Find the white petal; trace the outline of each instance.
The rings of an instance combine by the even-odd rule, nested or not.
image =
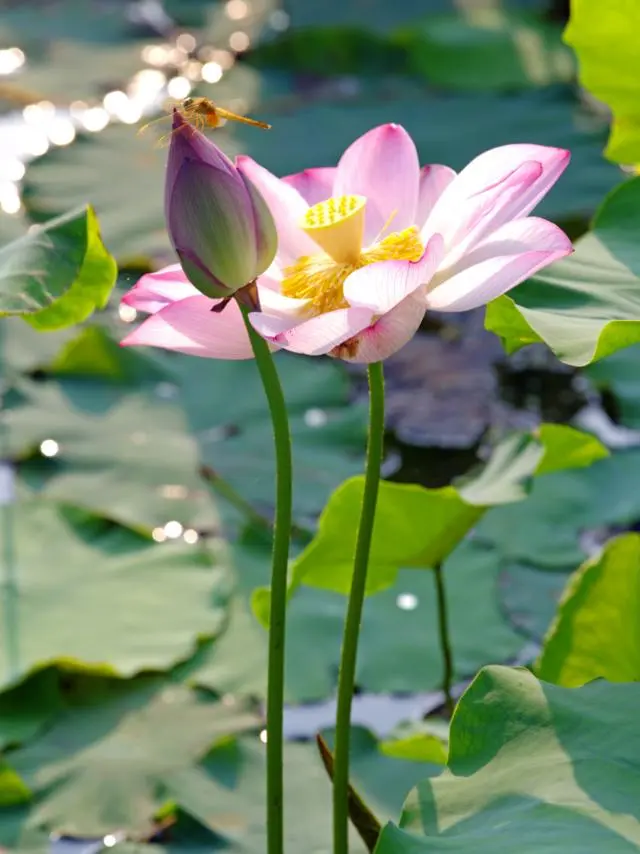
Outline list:
[[[561,230],[551,223],[537,218],[527,218],[506,224],[487,241],[468,255],[448,273],[438,274],[426,296],[427,308],[443,311],[464,311],[479,307],[503,294],[545,266],[572,252],[571,242]]]
[[[555,183],[569,163],[570,155],[566,150],[531,144],[517,144],[504,146],[487,151],[472,160],[449,185],[441,195],[428,218],[423,231],[425,235],[434,232],[442,233],[449,250],[454,249],[464,239],[466,249],[508,220],[526,216]],[[474,241],[469,241],[469,233],[474,230]]]
[[[433,207],[444,191],[456,177],[456,171],[444,165],[433,164],[422,167],[421,171],[415,225],[420,229],[424,226]]]
[[[433,235],[421,258],[417,262],[395,260],[376,262],[352,273],[346,280],[344,286],[344,296],[351,305],[368,307],[378,315],[388,312],[402,301],[405,297],[430,281],[442,259],[443,253],[443,241],[441,235]]]
[[[314,356],[327,354],[336,346],[355,336],[371,322],[373,315],[371,311],[365,308],[348,308],[330,312],[305,320],[294,326],[285,318],[272,317],[259,313],[250,314],[250,319],[256,330],[266,339],[292,352]]]

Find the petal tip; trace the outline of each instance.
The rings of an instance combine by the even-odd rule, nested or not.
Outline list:
[[[384,135],[391,137],[410,137],[410,136],[404,127],[400,124],[391,122],[380,126],[379,131]]]

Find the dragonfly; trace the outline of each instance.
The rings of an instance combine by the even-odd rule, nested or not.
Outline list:
[[[266,130],[270,129],[271,125],[261,121],[237,114],[229,110],[220,107],[207,97],[188,97],[167,107],[172,113],[175,108],[185,120],[191,125],[202,131],[208,128],[217,128],[223,120],[235,121]],[[138,132],[143,133],[152,125],[172,116],[162,116],[147,123]],[[172,131],[160,139],[160,143],[171,136]]]

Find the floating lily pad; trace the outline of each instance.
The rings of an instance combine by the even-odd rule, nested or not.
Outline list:
[[[640,685],[612,685],[601,681],[573,691],[541,682],[525,670],[489,667],[481,672],[461,699],[452,723],[448,769],[439,778],[421,783],[407,799],[399,829],[391,825],[384,829],[375,854],[420,854],[424,852],[459,852],[463,854],[539,854],[542,850],[551,854],[632,854],[640,844],[640,774],[640,741],[635,726],[635,710],[640,699]]]
[[[198,462],[196,445],[186,429],[183,413],[175,400],[179,387],[165,379],[136,391],[86,379],[70,378],[64,380],[21,384],[19,403],[8,412],[9,449],[15,458],[30,458],[47,440],[55,442],[50,459],[40,457],[23,464],[21,472],[27,484],[39,495],[75,504],[91,512],[103,514],[125,525],[147,531],[173,520],[183,527],[214,529],[220,524],[209,491],[197,473]]]
[[[199,776],[198,763],[216,742],[257,726],[260,718],[234,703],[212,702],[185,688],[147,678],[106,686],[101,696],[94,691],[69,706],[49,730],[29,745],[11,753],[11,765],[36,798],[24,822],[28,828],[95,838],[119,830],[134,834],[149,833],[156,813],[174,794]]]
[[[108,92],[114,90],[125,90],[134,75],[145,67],[141,54],[142,50],[148,43],[149,39],[130,41],[120,44],[85,43],[74,40],[72,33],[63,33],[60,39],[48,40],[45,51],[29,52],[29,61],[20,74],[19,80],[21,89],[34,94],[30,101],[49,99],[62,109],[75,100],[87,102],[102,97]],[[92,18],[95,23],[95,10],[91,10]],[[78,74],[78,68],[82,68],[82,74]]]
[[[13,689],[6,691],[0,695],[0,749],[5,750],[28,741],[39,733],[55,716],[62,706],[62,696],[59,684],[59,674],[52,668],[37,673]]]
[[[582,538],[583,532],[609,525],[630,525],[640,519],[640,495],[636,487],[637,479],[640,475],[640,451],[631,450],[620,452],[585,469],[554,473],[536,480],[526,502],[493,508],[479,524],[476,533],[478,539],[497,548],[502,558],[507,562],[516,561],[562,571],[580,564],[587,556]]]
[[[246,737],[213,751],[204,763],[201,788],[183,791],[179,800],[180,806],[240,851],[249,854],[262,854],[264,850],[264,747],[256,738],[250,739]],[[287,744],[284,756],[286,844],[294,851],[322,851],[329,848],[331,836],[331,783],[321,762],[315,744]],[[420,777],[438,772],[438,766],[432,763],[415,763],[385,756],[375,738],[363,728],[354,728],[352,735],[351,767],[353,783],[372,810],[384,819],[399,812],[403,796]],[[359,852],[366,850],[352,829],[350,849]]]
[[[524,564],[512,564],[505,566],[500,575],[500,600],[505,613],[513,627],[536,643],[540,644],[556,614],[558,605],[569,576],[569,571],[549,571]]]
[[[472,9],[458,14],[427,16],[394,33],[394,42],[402,45],[408,52],[409,68],[432,84],[461,90],[504,91],[543,86],[571,80],[574,74],[574,62],[572,54],[561,42],[561,25],[544,19],[541,15],[493,7]]]
[[[1,627],[0,684],[6,687],[16,683],[33,670],[57,664],[72,670],[87,670],[128,677],[142,670],[167,668],[193,653],[199,637],[214,636],[220,629],[228,593],[227,569],[210,551],[195,546],[171,544],[156,545],[129,530],[48,501],[33,500],[15,505],[13,559],[15,583],[4,588]]]
[[[202,460],[252,504],[269,512],[273,505],[275,471],[272,434],[265,396],[254,361],[219,361],[189,357],[169,360],[182,387],[182,400],[189,425],[199,445]],[[349,380],[341,367],[330,361],[278,354],[276,361],[286,400],[293,440],[294,510],[297,519],[318,513],[332,489],[346,477],[361,470],[366,424],[365,407],[349,405]]]
[[[393,587],[368,598],[365,605],[358,664],[357,684],[364,690],[379,692],[405,692],[437,689],[442,682],[442,661],[437,626],[436,592],[432,574],[401,570]],[[456,679],[470,676],[485,662],[508,659],[518,654],[524,644],[523,638],[509,627],[499,608],[498,595],[499,561],[494,553],[464,543],[446,563],[445,578],[450,616]],[[288,610],[286,679],[288,702],[302,702],[324,698],[335,691],[346,601],[343,595],[301,586],[291,599]],[[255,693],[262,687],[253,676],[265,668],[267,635],[257,621],[250,622],[248,599],[252,589],[269,581],[269,545],[265,538],[253,532],[243,543],[234,545],[233,556],[241,587],[238,594],[242,607],[235,634],[238,644],[222,646],[216,654],[217,641],[213,643],[206,658],[191,676],[196,682],[216,690],[234,689],[244,693]],[[252,676],[243,687],[235,677],[235,668]]]
[[[616,413],[618,421],[627,427],[636,429],[640,428],[640,345],[634,345],[617,352],[606,358],[588,366],[586,373],[598,387],[608,389],[613,395],[617,409]]]
[[[92,8],[81,0],[37,0],[27,6],[15,4],[4,10],[0,30],[5,38],[15,39],[28,38],[32,40],[74,39],[91,43],[118,42],[132,35],[135,31],[125,5],[117,0],[103,0],[97,8]]]

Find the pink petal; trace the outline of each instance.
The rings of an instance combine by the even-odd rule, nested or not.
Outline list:
[[[328,312],[292,326],[290,319],[274,317],[259,313],[250,314],[250,319],[255,329],[265,338],[293,352],[315,356],[329,353],[333,348],[356,335],[370,324],[373,314],[368,308],[357,307]]]
[[[252,358],[252,350],[240,311],[235,301],[231,301],[221,313],[215,313],[210,310],[216,302],[200,294],[172,303],[147,319],[121,342],[121,346],[152,346],[203,357],[234,360]]]
[[[261,308],[261,313],[271,316],[290,318],[297,318],[308,304],[310,300],[287,297],[281,294],[278,290],[268,287],[261,286],[263,282],[259,281],[258,289]]]
[[[354,355],[340,354],[340,358],[346,361],[358,363],[369,363],[386,359],[402,348],[415,334],[419,328],[425,313],[424,299],[421,293],[416,293],[408,296],[394,308],[376,321],[362,332],[358,337],[358,346]]]
[[[462,212],[472,209],[485,206],[486,199],[502,188],[508,192],[513,186],[513,176],[524,174],[518,170],[527,165],[538,164],[538,168],[529,174],[529,178],[512,197],[508,206],[499,206],[501,212],[492,227],[497,227],[508,219],[526,216],[555,183],[569,163],[570,153],[566,150],[531,144],[515,144],[495,148],[483,153],[470,162],[441,195],[427,220],[425,228],[428,232],[441,232],[450,245],[456,233],[460,234],[459,220]],[[485,212],[488,218],[487,225],[491,225],[489,212]]]
[[[308,205],[296,189],[278,178],[247,156],[238,156],[236,160],[236,165],[240,172],[252,182],[262,195],[272,213],[276,226],[278,237],[278,251],[276,257],[281,268],[291,264],[300,256],[316,254],[320,251],[318,247],[302,230],[298,224],[308,209]]]
[[[124,295],[122,302],[140,311],[154,314],[169,304],[200,293],[187,279],[179,263],[164,268],[154,273],[146,274],[139,279],[135,286]]]
[[[357,270],[346,279],[344,286],[344,296],[351,305],[368,307],[377,315],[385,314],[396,306],[410,294],[430,281],[443,257],[444,245],[441,235],[437,234],[431,238],[421,258],[417,262],[392,260],[377,262]]]
[[[417,152],[412,139],[400,125],[386,124],[373,129],[356,140],[343,154],[338,164],[334,187],[334,195],[359,194],[367,197],[365,233],[365,243],[372,243],[393,215],[390,225],[391,230],[398,231],[415,224],[420,172]]]
[[[461,262],[449,270],[439,273],[431,288],[427,288],[426,301],[427,308],[442,311],[464,311],[479,307],[503,294],[545,266],[571,253],[573,249],[569,238],[555,225],[545,220],[531,217],[510,222],[501,227],[487,240],[463,258]]]
[[[421,170],[415,224],[421,230],[436,202],[446,188],[456,177],[456,171],[446,166],[434,164],[425,166]]]
[[[333,196],[333,188],[336,172],[336,167],[319,167],[317,168],[307,169],[299,173],[290,175],[281,180],[287,184],[295,188],[310,207]]]
[[[528,189],[540,176],[542,168],[538,162],[530,161],[519,166],[502,181],[485,189],[466,201],[449,223],[443,223],[439,231],[445,238],[445,258],[443,263],[449,266],[455,263],[499,227],[510,220],[516,218],[515,213],[521,199]],[[429,218],[422,236],[430,233],[434,222],[440,218],[436,215]]]
[[[550,221],[537,217],[526,217],[507,222],[485,239],[473,250],[465,255],[461,262],[450,272],[457,272],[489,258],[501,255],[515,255],[530,251],[556,251],[570,254],[573,250],[572,242],[560,228]]]

